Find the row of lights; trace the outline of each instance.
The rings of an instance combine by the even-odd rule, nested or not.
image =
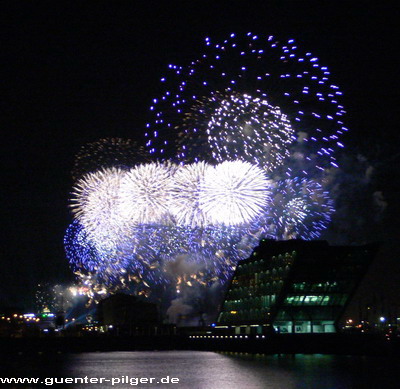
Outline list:
[[[363,326],[361,324],[363,324],[371,324],[371,323],[367,321],[361,320],[361,322],[362,323],[358,325],[351,319],[347,319],[346,322],[346,328],[355,327],[360,328]],[[383,324],[388,320],[384,317],[382,316],[380,317],[379,318],[379,322]],[[400,322],[400,318],[396,318],[396,321]],[[374,325],[377,326],[377,324]]]
[[[8,317],[2,316],[1,319],[4,320],[10,321],[12,319],[23,319],[28,322],[30,321],[35,322],[39,322],[40,320],[41,319],[37,317],[36,318],[34,314],[26,314],[22,315],[14,314],[10,317]],[[52,318],[56,315],[53,314],[48,314],[47,317]],[[77,319],[73,318],[72,317],[71,322],[73,322]],[[67,324],[69,320],[67,319],[65,321]]]
[[[229,336],[189,336],[189,338],[196,339],[194,338],[201,339],[207,339],[205,338],[212,339],[228,339],[237,338],[246,339],[250,337],[247,335],[231,335]],[[255,339],[256,338],[265,338],[265,335],[256,335]]]
[[[97,327],[83,327],[82,330],[85,330],[90,332],[93,331],[99,331],[99,328]]]
[[[103,327],[93,326],[85,326],[87,327],[83,327],[82,330],[89,331],[89,332],[93,331],[97,331],[104,332],[104,328]],[[109,325],[108,324],[107,329],[113,329],[113,325]]]
[[[35,322],[39,322],[40,320],[39,318],[31,317],[27,317],[23,315],[14,314],[12,317],[8,317],[2,316],[1,318],[2,320],[11,321],[11,319],[23,319],[28,322],[30,321]]]

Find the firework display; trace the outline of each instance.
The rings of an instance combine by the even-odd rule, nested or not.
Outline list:
[[[268,211],[273,222],[274,236],[280,239],[290,239],[299,237],[306,240],[318,238],[322,231],[326,229],[331,219],[330,218],[334,210],[333,206],[333,202],[328,193],[323,188],[321,184],[313,180],[295,178],[285,180],[278,182],[274,191],[274,195],[271,206]]]
[[[213,93],[208,100],[195,104],[196,110],[202,113],[206,110],[209,117],[199,119],[208,121],[203,136],[192,133],[188,130],[180,134],[177,141],[178,153],[178,158],[184,160],[198,160],[200,155],[207,159],[219,162],[241,160],[250,162],[263,168],[269,172],[284,162],[289,155],[289,147],[295,138],[294,133],[286,116],[280,112],[279,107],[273,107],[263,98],[254,98],[247,94],[228,92],[224,94],[218,93]],[[210,154],[207,158],[205,153],[208,149]],[[189,122],[189,115],[185,120]]]
[[[202,220],[201,226],[214,225],[245,225],[261,214],[268,201],[269,182],[263,170],[247,162],[237,161],[226,161],[214,166],[203,163],[196,163],[183,166],[155,163],[138,165],[125,171],[115,168],[103,169],[83,177],[75,186],[72,199],[72,207],[77,219],[83,225],[94,242],[105,247],[118,247],[120,239],[130,235],[132,228],[138,225],[187,225],[193,218],[192,213],[203,214],[196,219]]]
[[[93,298],[129,285],[139,294],[149,296],[157,290],[165,292],[171,286],[177,294],[185,287],[208,287],[229,280],[238,261],[248,257],[261,238],[289,239],[293,238],[314,239],[319,237],[329,224],[334,208],[328,192],[324,188],[324,171],[338,167],[335,155],[337,149],[343,147],[340,138],[347,129],[341,120],[345,112],[339,100],[342,92],[329,80],[330,72],[310,53],[301,53],[293,40],[280,41],[271,36],[262,37],[249,33],[241,37],[231,36],[222,42],[213,44],[207,37],[205,54],[185,67],[169,65],[170,75],[160,79],[165,91],[154,100],[150,110],[153,115],[146,128],[148,154],[134,142],[120,139],[103,139],[86,146],[77,157],[74,172],[76,180],[72,194],[72,207],[75,219],[67,231],[64,244],[71,267],[88,289]]]
[[[208,280],[217,277],[223,282],[228,279],[235,267],[238,257],[243,258],[249,255],[254,244],[258,242],[259,236],[254,235],[251,240],[252,245],[247,242],[249,233],[248,228],[242,228],[234,226],[216,227],[210,226],[205,228],[182,226],[151,226],[147,225],[135,229],[132,251],[136,264],[136,273],[149,284],[168,282],[168,277],[172,276],[168,272],[168,268],[172,266],[177,259],[184,260],[186,264],[192,267],[191,274],[199,278],[206,275]]]
[[[117,286],[124,286],[130,273],[147,285],[168,282],[167,266],[178,257],[201,264],[198,276],[194,273],[198,279],[207,274],[211,280],[217,275],[222,281],[228,279],[237,261],[250,254],[250,250],[259,238],[261,233],[256,232],[251,244],[243,245],[243,240],[247,241],[251,225],[261,215],[269,199],[270,183],[264,171],[248,162],[238,161],[227,161],[213,166],[203,162],[181,166],[170,163],[158,163],[140,164],[126,171],[116,168],[105,168],[86,175],[76,183],[71,204],[77,220],[67,230],[64,243],[71,267],[89,289],[92,295]]]
[[[205,39],[204,55],[185,66],[169,65],[169,73],[160,79],[165,91],[159,97],[154,99],[150,111],[153,116],[146,126],[147,146],[151,154],[162,159],[168,157],[167,152],[174,153],[181,161],[204,160],[213,159],[218,161],[236,158],[265,165],[267,169],[282,164],[287,156],[299,146],[305,167],[303,174],[314,174],[327,167],[338,165],[333,151],[343,146],[339,139],[347,130],[343,122],[344,108],[340,102],[342,93],[337,85],[331,82],[328,68],[320,64],[318,58],[308,52],[301,51],[293,39],[285,40],[249,33],[242,36],[232,34],[224,41],[215,43],[209,38]]]

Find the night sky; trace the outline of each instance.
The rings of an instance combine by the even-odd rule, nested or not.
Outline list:
[[[376,266],[378,275],[371,281],[381,285],[387,270],[400,272],[397,262],[400,257],[397,238],[399,214],[398,195],[400,158],[399,151],[398,105],[399,101],[398,70],[398,30],[399,10],[383,5],[369,5],[365,2],[309,1],[277,2],[267,6],[259,6],[246,1],[183,2],[164,1],[86,2],[82,5],[64,5],[60,2],[28,2],[10,1],[1,3],[1,47],[0,116],[2,136],[2,195],[1,208],[2,220],[0,272],[0,305],[31,305],[33,287],[40,281],[65,282],[73,280],[63,249],[63,235],[72,218],[67,205],[72,184],[71,173],[74,157],[81,145],[105,137],[125,137],[142,142],[151,99],[158,94],[159,81],[170,63],[185,65],[202,53],[203,38],[223,39],[232,32],[251,32],[296,39],[299,46],[320,58],[320,63],[329,67],[334,81],[344,93],[344,104],[347,110],[346,125],[352,130],[343,140],[347,147],[347,171],[357,172],[351,165],[361,154],[365,159],[364,164],[373,166],[375,173],[367,191],[360,187],[360,202],[355,190],[340,198],[341,210],[348,209],[349,215],[339,213],[326,237],[334,243],[361,243],[377,240],[384,242],[384,251]],[[365,215],[374,208],[364,194],[382,192],[385,209],[378,217],[372,217],[365,223]],[[388,285],[400,283],[399,276]]]

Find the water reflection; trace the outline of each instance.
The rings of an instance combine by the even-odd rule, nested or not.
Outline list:
[[[6,360],[0,367],[0,377],[41,377],[43,383],[46,377],[99,378],[114,379],[114,386],[111,381],[93,385],[84,383],[55,385],[59,388],[87,388],[91,386],[98,388],[126,388],[130,387],[151,388],[230,389],[321,389],[396,388],[400,387],[398,383],[399,360],[382,358],[317,355],[271,355],[267,356],[244,354],[189,351],[151,351],[147,352],[105,352],[57,355],[16,355]],[[155,384],[165,378],[179,377],[179,383]],[[138,384],[137,378],[147,378],[154,377],[153,383]],[[19,385],[14,387],[23,388],[34,387],[31,385]],[[50,387],[42,384],[41,387]]]
[[[86,354],[78,355],[65,371],[65,375],[78,376],[89,375],[95,377],[101,373],[105,377],[122,377],[126,376],[133,377],[154,377],[158,380],[166,376],[179,378],[179,384],[171,384],[166,386],[177,388],[232,389],[237,388],[265,388],[288,389],[295,388],[295,381],[290,372],[274,367],[270,368],[263,363],[245,360],[230,355],[207,352],[191,352],[174,351],[170,352],[106,353]],[[160,385],[148,385],[142,387],[160,387]]]

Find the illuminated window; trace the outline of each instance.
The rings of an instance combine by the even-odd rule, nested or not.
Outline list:
[[[322,305],[324,306],[329,305],[330,300],[330,296],[324,296],[322,301],[321,304]]]
[[[305,296],[304,301],[303,299],[303,304],[308,305],[317,305],[322,301],[323,297],[324,296],[320,296],[312,295],[310,296]]]

